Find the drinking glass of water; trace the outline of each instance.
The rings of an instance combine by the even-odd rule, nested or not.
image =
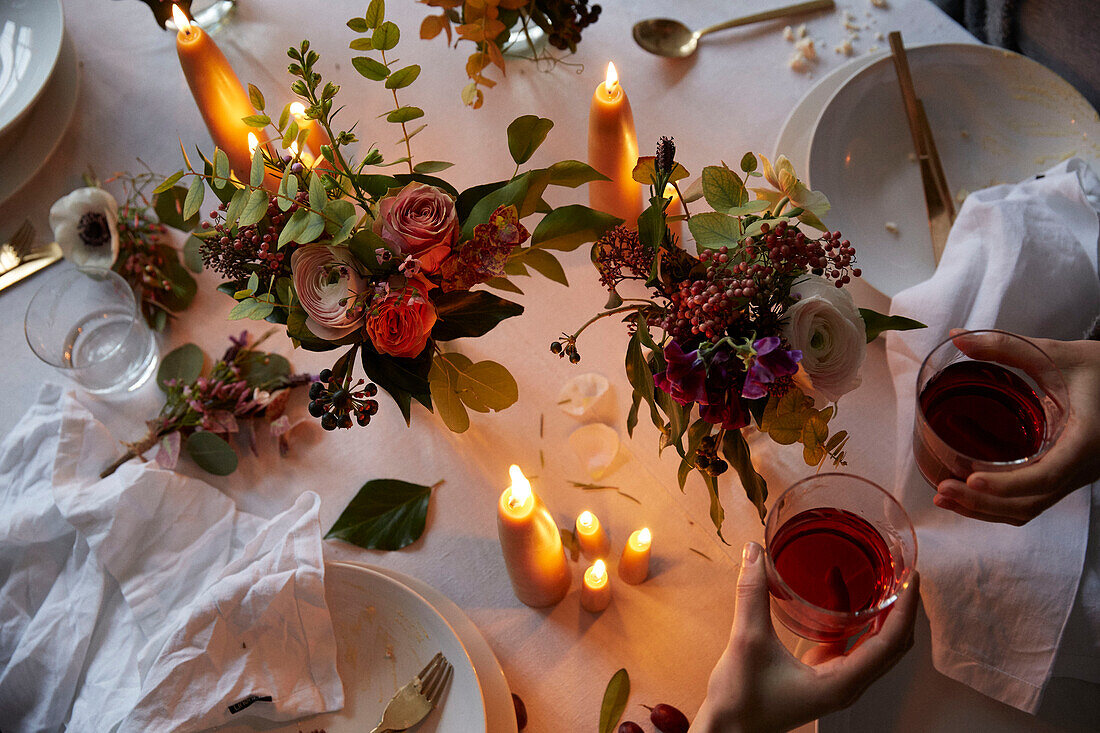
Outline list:
[[[105,394],[134,391],[156,371],[158,355],[153,333],[142,317],[132,290],[122,277],[106,268],[61,271],[46,280],[30,301],[25,318],[25,332],[28,344],[38,358],[60,371],[89,393]]]

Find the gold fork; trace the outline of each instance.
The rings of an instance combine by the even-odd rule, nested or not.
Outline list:
[[[55,241],[43,246],[37,246],[34,241],[35,231],[29,220],[23,222],[10,241],[0,244],[0,291],[16,283],[61,259],[62,253],[59,246]]]
[[[9,241],[0,245],[0,274],[8,272],[24,262],[32,253],[34,249],[33,244],[35,231],[33,226],[29,220],[25,220]]]
[[[422,721],[434,709],[452,677],[454,668],[441,653],[437,653],[421,672],[402,688],[397,691],[387,706],[381,720],[371,733],[396,733],[404,731]]]

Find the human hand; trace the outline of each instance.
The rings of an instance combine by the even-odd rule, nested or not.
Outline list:
[[[1062,433],[1048,451],[1035,462],[1014,470],[998,472],[974,472],[964,482],[949,478],[939,484],[933,502],[938,506],[971,518],[987,521],[1023,525],[1076,489],[1100,478],[1100,341],[1061,341],[1035,338],[1030,340],[1049,356],[1062,373],[1069,395],[1069,414]],[[995,361],[1016,366],[1012,360],[1020,358],[1011,348],[1008,338],[995,333],[958,337],[963,332],[957,328],[950,333],[959,348],[973,358]],[[1039,374],[1035,377],[1042,384],[1043,375]]]
[[[699,733],[733,733],[786,730],[852,704],[872,682],[891,668],[910,649],[919,594],[919,575],[915,572],[896,603],[852,649],[844,654],[843,644],[814,648],[799,661],[781,644],[772,625],[762,548],[754,542],[744,546],[740,576],[738,580],[734,619],[729,642],[711,675],[706,696],[690,730]]]

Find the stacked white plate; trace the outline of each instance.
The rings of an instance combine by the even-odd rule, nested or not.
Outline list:
[[[827,196],[834,207],[825,222],[853,242],[865,280],[889,297],[931,276],[935,269],[920,176],[891,57],[885,52],[857,58],[823,78],[798,104],[781,131],[775,152],[787,154],[801,178]],[[906,50],[916,91],[924,103],[949,185],[957,197],[956,210],[967,193],[1001,183],[1013,183],[1039,173],[1074,155],[1094,165],[1100,160],[1100,119],[1086,100],[1055,73],[1026,57],[1001,49],[973,44],[930,44]]]
[[[61,0],[0,0],[0,202],[8,198],[34,176],[56,148],[75,111],[79,79],[77,59],[70,40],[65,33]]]

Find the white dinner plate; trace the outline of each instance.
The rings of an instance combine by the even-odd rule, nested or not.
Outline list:
[[[961,195],[997,184],[1015,182],[1042,171],[1071,156],[1079,156],[1094,165],[1100,160],[1100,117],[1074,88],[1047,68],[1021,55],[988,46],[964,44],[936,44],[913,48],[907,53],[917,95],[924,102],[949,186],[956,195],[956,209]],[[928,278],[935,271],[920,178],[892,60],[888,57],[875,61],[849,78],[828,101],[811,138],[808,182],[827,196],[833,206],[827,221],[853,243],[866,281],[889,297]],[[886,231],[887,221],[897,225],[897,234]]]
[[[4,133],[32,108],[44,90],[52,75],[60,53],[64,28],[61,0],[0,0],[0,136]]]
[[[74,114],[79,91],[79,75],[78,58],[71,39],[66,34],[56,69],[39,100],[26,116],[0,137],[0,202],[4,201],[25,185],[42,167],[57,147]]]

